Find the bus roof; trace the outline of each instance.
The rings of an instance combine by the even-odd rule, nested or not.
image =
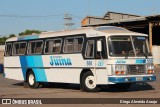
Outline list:
[[[14,37],[7,39],[7,42],[10,41],[28,40],[33,39],[43,38],[50,37],[56,37],[68,35],[81,34],[87,34],[95,32],[98,33],[98,32],[103,33],[113,34],[111,35],[116,34],[117,36],[118,32],[120,34],[127,34],[140,35],[147,36],[146,34],[136,33],[138,32],[133,32],[121,27],[109,26],[102,26],[100,27],[83,27],[79,29],[69,30],[56,31],[42,32],[42,33],[38,35],[38,34],[31,35],[21,36]],[[94,35],[90,35],[89,37],[96,36]]]

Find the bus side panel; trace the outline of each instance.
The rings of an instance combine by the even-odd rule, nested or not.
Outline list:
[[[84,60],[81,54],[62,54],[58,55],[58,54],[56,55],[45,55],[42,57],[44,66],[46,68],[44,68],[46,73],[47,81],[50,82],[56,82],[73,83],[78,83],[79,85],[80,81],[80,75],[82,71],[86,66],[87,63],[86,60]]]
[[[106,69],[96,69],[96,76],[97,84],[99,85],[102,84],[100,85],[104,84],[108,84],[108,77]]]
[[[81,71],[82,71],[82,69],[78,69],[68,68],[51,68],[49,69],[45,69],[48,82],[52,82],[67,83],[75,83],[79,84],[80,83],[80,79],[79,79]]]
[[[5,68],[5,78],[7,78],[17,80],[22,80],[23,81],[24,80],[22,70],[21,68],[13,68],[15,69],[11,68]]]
[[[5,78],[13,79],[18,80],[23,80],[24,78],[23,77],[22,68],[21,70],[20,65],[19,56],[13,56],[15,57],[9,56],[11,57],[4,57],[4,68]]]

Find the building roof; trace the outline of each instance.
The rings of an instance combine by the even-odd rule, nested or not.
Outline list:
[[[160,15],[143,16],[136,15],[123,13],[113,12],[110,11],[106,13],[102,19],[102,20],[106,20],[106,22],[102,22],[101,20],[101,24],[99,21],[96,21],[100,23],[93,23],[95,20],[87,22],[86,22],[88,20],[84,20],[87,18],[94,18],[96,17],[92,17],[88,16],[84,19],[83,20],[82,25],[83,27],[86,26],[84,27],[89,26],[93,26],[108,25],[113,25],[123,23],[125,23],[132,22],[130,23],[135,22],[143,22],[147,23],[149,21],[156,21],[160,20]],[[83,23],[84,22],[85,22],[87,23]]]
[[[125,13],[116,12],[108,11],[104,16],[103,18],[105,19],[106,16],[107,18],[110,14],[114,14],[125,15],[137,17],[141,17],[138,15],[136,15]]]

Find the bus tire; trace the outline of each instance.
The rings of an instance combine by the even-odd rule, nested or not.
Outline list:
[[[27,76],[28,87],[29,86],[31,88],[39,88],[40,84],[41,83],[36,82],[36,79],[34,74],[33,71],[30,71]]]
[[[81,90],[87,92],[98,92],[100,89],[97,87],[95,78],[92,73],[93,72],[86,72],[82,77],[80,85],[81,86]]]
[[[26,81],[24,81],[23,84],[24,88],[29,88],[28,82]]]

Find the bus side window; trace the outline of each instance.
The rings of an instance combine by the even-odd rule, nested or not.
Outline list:
[[[13,55],[24,55],[26,50],[26,43],[25,42],[23,43],[14,43],[13,46]]]
[[[64,44],[64,50],[62,50],[66,53],[80,52],[82,51],[83,41],[84,41],[83,37],[82,38],[81,36],[72,38],[70,37],[65,39]]]
[[[64,52],[66,53],[70,53],[74,51],[74,38],[67,38],[66,40],[65,38],[64,45]]]
[[[45,54],[59,53],[60,53],[61,49],[62,41],[62,39],[52,39],[54,40],[50,39],[52,40],[47,40],[45,44]]]
[[[41,54],[42,52],[43,45],[43,41],[36,41],[32,42],[29,42],[28,53],[29,54]]]
[[[62,40],[58,39],[60,40],[54,40],[53,42],[53,46],[52,53],[60,53],[61,49]]]
[[[6,56],[10,56],[12,52],[12,47],[11,43],[7,43],[6,45],[5,54]]]
[[[13,55],[17,55],[19,52],[19,43],[15,43],[14,45],[13,43]]]
[[[81,37],[77,38],[75,38],[74,49],[75,52],[81,52],[83,44],[83,38]]]
[[[95,45],[94,40],[88,40],[86,48],[86,50],[85,54],[86,58],[94,58],[94,43]]]
[[[45,43],[45,54],[50,54],[52,49],[53,43],[53,41],[51,40],[47,40]]]
[[[35,48],[35,52],[33,53],[38,54],[42,52],[42,42],[40,41],[38,42],[36,42]]]

